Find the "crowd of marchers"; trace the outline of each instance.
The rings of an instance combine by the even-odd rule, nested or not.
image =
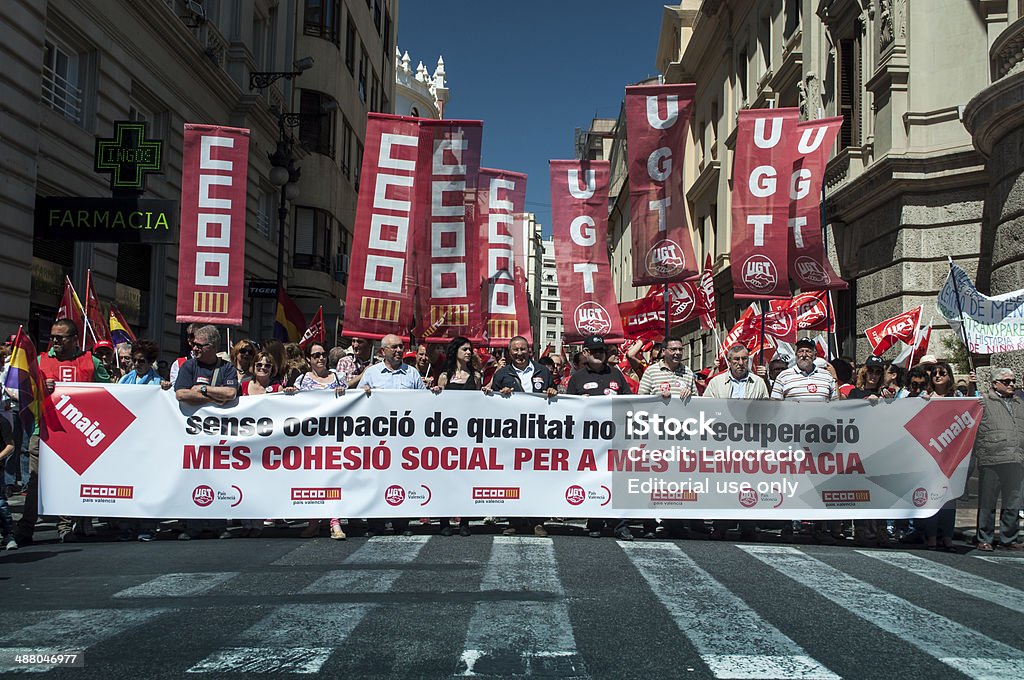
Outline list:
[[[970,462],[970,475],[977,473],[978,494],[977,525],[972,541],[980,551],[1024,549],[1019,529],[1024,495],[1024,400],[1011,369],[992,367],[990,383],[979,390],[973,373],[958,382],[950,364],[928,355],[907,371],[871,355],[860,365],[845,357],[828,362],[817,356],[815,342],[800,339],[795,346],[795,357],[776,356],[765,366],[752,367],[752,358],[743,344],[727,348],[724,370],[693,370],[684,363],[684,346],[678,338],[659,343],[636,341],[623,350],[596,335],[586,338],[570,362],[564,353],[536,357],[526,338],[514,337],[503,351],[477,347],[467,338],[410,347],[397,335],[385,335],[378,343],[362,337],[345,338],[343,346],[240,340],[224,350],[221,333],[216,326],[191,324],[186,329],[190,353],[171,362],[160,361],[157,343],[144,339],[115,346],[104,341],[83,352],[76,323],[59,318],[51,328],[48,350],[39,354],[39,366],[47,393],[60,381],[118,383],[173,391],[177,401],[194,406],[223,406],[241,397],[329,389],[339,396],[349,390],[428,389],[436,393],[462,389],[505,395],[521,392],[591,396],[640,394],[687,400],[693,398],[802,400],[824,402],[842,399],[866,399],[881,402],[904,398],[977,397],[984,410]],[[743,540],[757,540],[766,530],[786,537],[803,532],[819,543],[882,547],[918,542],[931,550],[954,550],[955,497],[933,516],[922,520],[875,520],[792,522],[697,520],[587,520],[586,531],[594,539],[609,534],[628,542],[638,530],[644,538],[722,538],[736,529]],[[0,461],[4,474],[0,497],[0,526],[7,551],[32,543],[37,524],[39,432],[21,432],[16,391],[5,388],[0,426]],[[156,520],[114,520],[118,539],[146,541],[176,535],[176,539],[258,537],[274,520],[237,521],[184,520],[172,530]],[[411,520],[327,518],[306,523],[299,536],[314,539],[326,530],[332,539],[343,540],[358,527],[363,535],[412,534]],[[71,542],[96,533],[91,517],[57,517],[58,541]],[[547,536],[546,518],[509,518],[505,535],[520,533]],[[440,535],[471,535],[470,518],[439,518]],[[12,494],[24,495],[24,511],[16,522],[6,499]],[[5,373],[13,335],[0,352]]]

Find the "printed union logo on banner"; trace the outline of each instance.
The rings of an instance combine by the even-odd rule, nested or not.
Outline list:
[[[80,487],[80,498],[108,499],[132,499],[134,495],[134,486],[115,485],[81,484]]]
[[[870,490],[821,490],[822,501],[827,505],[840,505],[862,503],[870,503],[871,499]]]
[[[751,290],[759,292],[768,292],[775,288],[778,278],[776,267],[772,260],[762,255],[753,255],[744,262],[742,269],[742,280]]]
[[[649,274],[662,278],[675,276],[682,273],[686,265],[684,253],[680,245],[671,240],[665,239],[658,242],[649,250],[645,260],[646,269]]]
[[[477,501],[490,502],[503,502],[506,500],[518,500],[521,495],[521,491],[520,487],[473,487],[472,492],[472,498]]]
[[[611,317],[602,305],[592,301],[588,301],[579,305],[574,312],[574,320],[577,328],[583,335],[607,335],[612,327]]]
[[[831,283],[831,278],[820,263],[810,257],[802,256],[795,259],[794,263],[797,275],[804,281],[814,285],[820,285],[824,286]]]
[[[740,505],[745,508],[752,508],[756,506],[759,500],[758,492],[752,489],[744,489],[738,492],[738,500]]]
[[[291,500],[295,501],[299,500],[303,501],[308,500],[341,500],[342,490],[340,487],[291,487]]]
[[[931,401],[903,427],[911,434],[932,457],[945,476],[949,479],[962,461],[970,454],[976,436],[982,408],[976,400],[949,400],[943,399]]]
[[[200,507],[206,507],[212,504],[214,500],[214,490],[209,485],[200,485],[195,487],[192,493],[192,499],[195,504]]]
[[[565,496],[566,501],[571,505],[576,506],[580,505],[586,500],[586,493],[582,486],[576,485],[572,485],[566,489]]]
[[[134,415],[102,387],[75,388],[59,388],[52,397],[57,425],[49,428],[45,443],[79,475],[83,474],[136,419]]]

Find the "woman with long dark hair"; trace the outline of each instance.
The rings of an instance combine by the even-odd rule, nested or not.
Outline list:
[[[927,550],[936,550],[940,538],[942,550],[954,552],[953,535],[955,524],[956,504],[957,498],[953,498],[945,503],[939,511],[934,515],[921,521],[925,537],[925,542]],[[929,393],[931,398],[946,397],[960,397],[964,395],[956,389],[954,373],[950,365],[944,361],[939,361],[932,367]]]
[[[475,353],[471,342],[465,337],[459,336],[452,339],[447,345],[445,353],[445,364],[434,390],[436,392],[447,390],[480,390],[483,386],[482,372],[477,369],[474,364]],[[440,520],[441,532],[442,536],[451,536],[453,532],[449,518],[445,517]],[[469,520],[467,517],[461,517],[459,524],[459,534],[463,536],[470,536]]]

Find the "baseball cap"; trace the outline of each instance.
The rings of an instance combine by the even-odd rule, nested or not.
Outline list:
[[[937,364],[939,359],[934,355],[929,354],[925,355],[920,359],[919,364]]]
[[[884,362],[881,358],[877,356],[871,355],[866,360],[864,364],[866,368],[871,369],[876,368],[880,369],[884,367]]]
[[[813,340],[806,338],[802,338],[795,343],[795,349],[807,348],[811,349],[816,350],[816,344]]]
[[[583,343],[583,349],[591,350],[600,349],[605,350],[607,349],[604,337],[599,335],[593,335],[586,338]]]
[[[105,340],[101,340],[94,343],[93,351],[100,349],[107,349],[114,350],[113,344],[109,341]]]
[[[410,359],[415,359],[417,355],[417,353],[412,351],[408,351],[403,354],[403,360]]]

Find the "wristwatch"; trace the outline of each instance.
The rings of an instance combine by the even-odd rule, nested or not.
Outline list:
[[[200,392],[204,397],[207,396],[208,388],[208,386],[204,385],[202,385],[199,390]]]

